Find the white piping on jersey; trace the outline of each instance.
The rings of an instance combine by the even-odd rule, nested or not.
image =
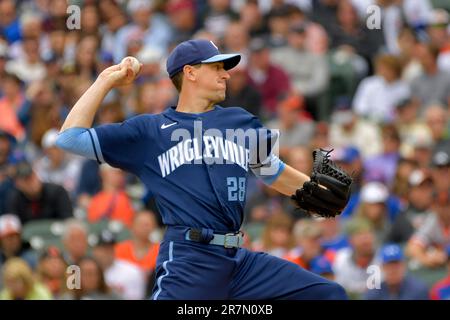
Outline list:
[[[165,273],[158,278],[157,281],[158,290],[156,292],[153,298],[153,300],[157,300],[158,297],[162,290],[162,288],[161,283],[163,278],[169,275],[169,271],[167,267],[168,262],[172,262],[173,260],[173,241],[170,241],[169,246],[169,260],[164,261],[163,266]]]
[[[249,156],[250,154],[249,150],[231,141],[221,138],[223,137],[207,136],[203,136],[203,141],[199,141],[197,138],[183,140],[168,150],[158,156],[158,160],[162,177],[165,177],[174,171],[183,164],[191,164],[192,162],[201,164],[203,159],[208,160],[207,163],[215,163],[219,164],[230,163],[234,163],[240,166],[246,171],[248,171]],[[200,144],[201,142],[205,145],[203,155],[200,151]]]

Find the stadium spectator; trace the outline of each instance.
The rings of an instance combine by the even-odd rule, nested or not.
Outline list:
[[[364,170],[362,158],[360,151],[356,147],[350,146],[346,146],[346,147],[333,149],[334,150],[331,156],[333,161],[334,161],[347,172],[352,172],[353,181],[352,184],[352,192],[351,197],[355,197],[356,202],[358,200],[357,196],[360,190],[361,186],[363,182],[363,176]],[[353,212],[353,203],[352,198],[347,205],[347,207],[341,215],[341,217],[345,217],[349,213]]]
[[[450,298],[450,289],[449,291],[450,285],[450,246],[447,246],[446,250],[447,258],[447,264],[448,274],[445,278],[440,280],[431,288],[430,293],[430,299],[435,300],[449,300]]]
[[[133,300],[139,300],[144,298],[144,296],[146,285],[146,279],[144,271],[137,266],[125,260],[115,258],[114,247],[116,244],[116,239],[114,234],[108,230],[103,230],[100,234],[98,243],[96,245],[93,249],[93,255],[101,267],[104,273],[105,282],[113,291],[124,299]]]
[[[387,202],[389,195],[389,189],[383,184],[379,182],[370,182],[362,186],[360,198],[360,205],[354,219],[366,219],[371,225],[375,235],[377,245],[383,243],[387,235],[390,231],[391,223],[387,207]]]
[[[403,67],[402,72],[402,79],[410,83],[417,77],[421,75],[423,72],[422,66],[416,56],[415,51],[418,41],[417,34],[412,29],[405,25],[400,32],[397,39],[398,45],[400,51],[398,55],[399,58],[402,62]]]
[[[19,120],[17,113],[24,101],[24,97],[21,85],[22,85],[21,80],[13,74],[8,73],[2,78],[1,89],[3,95],[0,99],[0,112],[2,116],[0,118],[0,129],[9,133],[14,136],[18,140],[22,140],[25,136],[25,132],[23,126]]]
[[[15,6],[15,2],[11,0],[7,0],[0,2],[0,28],[2,32],[2,36],[4,36],[9,43],[13,43],[16,41],[20,40],[22,36],[20,28],[20,23]]]
[[[133,41],[142,41],[142,46],[152,46],[165,53],[173,35],[171,28],[164,16],[154,13],[151,2],[144,0],[130,0],[127,5],[127,12],[132,16],[132,21],[125,26],[121,27],[117,33],[115,38],[113,55],[115,63],[120,63],[121,60],[130,53],[128,50]]]
[[[10,49],[10,54],[13,59],[17,58],[22,59],[26,56],[24,45],[24,39],[31,38],[38,40],[39,44],[39,49],[38,56],[43,56],[48,47],[48,34],[42,29],[43,25],[44,17],[32,11],[20,10],[18,11],[21,12],[20,23],[20,27],[22,39],[11,44]]]
[[[310,271],[312,259],[319,257],[322,252],[321,239],[323,232],[317,222],[311,219],[302,219],[297,221],[294,227],[293,231],[296,247],[294,248],[284,255],[284,258]]]
[[[271,129],[278,129],[281,133],[279,140],[279,152],[281,157],[285,157],[289,152],[290,149],[297,146],[307,146],[314,133],[314,125],[313,121],[305,116],[304,98],[296,94],[292,94],[287,96],[278,103],[277,110],[277,118],[267,123],[267,127]]]
[[[332,264],[330,262],[326,257],[322,256],[318,256],[311,261],[310,266],[310,271],[330,280],[335,281],[335,276],[332,268]]]
[[[411,237],[407,245],[407,252],[410,257],[420,263],[421,266],[428,268],[434,268],[441,267],[446,263],[447,257],[445,249],[450,243],[448,230],[450,227],[450,196],[448,192],[437,194],[432,207],[434,213],[427,216],[427,217],[423,224]]]
[[[265,224],[272,215],[282,214],[283,212],[284,200],[279,193],[266,185],[255,182],[256,186],[256,190],[252,190],[253,192],[247,196],[248,198],[244,213],[246,229],[252,239],[260,239]]]
[[[426,29],[428,36],[429,36],[430,44],[439,49],[439,53],[437,61],[439,70],[443,71],[450,72],[450,56],[448,51],[449,49],[450,41],[448,30],[448,26],[450,21],[449,14],[445,9],[439,9],[434,9],[431,13]]]
[[[30,160],[34,160],[42,155],[41,146],[42,138],[47,131],[60,125],[61,114],[63,111],[62,102],[57,92],[58,85],[54,80],[46,79],[47,80],[32,82],[27,88],[25,95],[26,98],[24,103],[18,113],[19,118],[22,124],[26,127],[28,144],[26,151],[27,156]]]
[[[305,146],[297,146],[295,147],[291,147],[286,157],[286,163],[298,170],[307,174],[310,174],[312,171],[312,153],[309,147]]]
[[[71,157],[62,150],[56,147],[56,139],[58,135],[58,130],[54,129],[50,129],[44,134],[41,145],[44,153],[44,157],[40,158],[35,164],[34,168],[41,181],[61,185],[72,195],[74,194],[76,185],[77,185],[78,181],[80,165],[80,158]]]
[[[308,109],[318,118],[323,112],[316,109],[320,107],[318,99],[324,93],[328,86],[329,82],[329,67],[328,62],[325,56],[316,54],[311,52],[306,49],[306,42],[307,36],[306,32],[307,28],[305,24],[295,24],[290,26],[287,38],[287,45],[272,50],[271,58],[274,63],[282,67],[287,72],[292,83],[293,89],[300,95],[306,98]]]
[[[415,79],[413,81],[411,85],[411,91],[416,98],[420,99],[421,103],[421,112],[423,113],[427,108],[429,104],[439,102],[437,103],[446,104],[449,102],[450,82],[450,73],[439,71],[437,64],[437,58],[440,51],[428,44],[419,43],[415,49],[416,54],[422,66],[424,73]]]
[[[433,154],[431,164],[431,172],[435,188],[438,193],[444,193],[444,194],[450,190],[450,151],[444,150],[439,150]]]
[[[407,206],[408,204],[409,180],[410,176],[414,170],[419,169],[416,161],[411,158],[404,158],[400,158],[397,166],[397,170],[395,178],[391,188],[391,191],[394,196],[398,197],[399,200]]]
[[[405,157],[414,157],[414,147],[419,146],[429,147],[432,143],[431,129],[425,123],[424,119],[418,117],[418,113],[420,106],[419,102],[415,99],[408,98],[401,101],[396,105],[395,112],[395,119],[394,123],[398,130],[400,137],[401,146],[400,147],[400,153]]]
[[[0,214],[6,213],[6,204],[8,195],[10,191],[13,187],[13,184],[9,176],[9,169],[12,163],[15,161],[13,151],[16,141],[14,137],[10,134],[0,129]]]
[[[434,145],[433,151],[436,152],[440,150],[443,150],[450,154],[450,138],[448,135],[448,126],[449,120],[444,105],[436,105],[430,105],[426,111],[424,116],[427,125],[431,133],[433,139]]]
[[[251,37],[256,37],[264,35],[266,32],[266,25],[264,21],[263,13],[259,9],[257,0],[250,0],[245,3],[241,8],[239,15],[239,20],[243,23],[244,27],[248,30]]]
[[[315,54],[321,55],[326,54],[328,50],[329,42],[328,36],[323,26],[310,20],[306,11],[295,5],[291,5],[290,10],[289,19],[290,25],[299,24],[305,24],[306,28],[306,46],[307,50]]]
[[[21,237],[22,231],[22,225],[18,217],[12,214],[4,214],[0,216],[0,267],[10,259],[14,257],[19,257],[25,261],[33,270],[37,264],[37,257],[36,253],[27,242],[23,242]]]
[[[138,52],[136,57],[142,64],[138,84],[142,83],[144,81],[148,82],[152,81],[158,83],[161,79],[162,72],[161,65],[161,61],[163,57],[163,53],[157,49],[150,47],[152,46],[147,46],[142,49]],[[158,110],[155,112],[160,112],[166,108],[166,104],[162,110]]]
[[[361,153],[363,158],[364,158],[378,154],[382,151],[382,144],[380,128],[364,119],[359,118],[351,109],[351,105],[349,99],[343,98],[338,101],[331,118],[330,131],[329,135],[330,139],[329,144],[336,148],[351,146],[356,147]]]
[[[62,242],[64,249],[63,253],[65,261],[70,265],[75,264],[79,264],[80,259],[87,255],[89,249],[88,236],[88,229],[85,223],[79,220],[74,219],[70,219],[65,222],[64,232],[62,236]]]
[[[23,57],[18,57],[7,62],[5,67],[8,72],[14,74],[22,81],[27,84],[32,82],[41,80],[46,77],[46,69],[44,64],[40,56],[40,43],[38,38],[32,37],[27,37],[22,40]]]
[[[9,48],[7,44],[3,42],[5,41],[0,37],[0,80],[3,80],[4,75],[5,77],[6,72],[5,68],[6,64],[10,57],[8,52]],[[0,96],[4,95],[3,94],[3,90],[0,86]]]
[[[105,20],[105,24],[102,28],[101,46],[101,51],[105,54],[109,54],[112,58],[114,53],[115,47],[115,40],[118,33],[121,29],[127,22],[127,18],[125,13],[121,9],[119,5],[114,1],[100,1],[100,7],[101,13]]]
[[[283,47],[287,45],[287,40],[290,26],[289,25],[290,21],[289,18],[290,14],[290,10],[289,5],[281,4],[280,6],[274,7],[269,11],[266,17],[269,31],[267,38],[268,44],[270,48],[276,48]]]
[[[226,96],[226,100],[221,104],[225,107],[240,106],[245,106],[246,110],[258,117],[262,115],[261,100],[261,95],[259,91],[253,87],[248,85],[248,81],[246,64],[242,62],[237,66],[229,71],[231,77],[228,82]]]
[[[156,266],[156,260],[159,249],[159,244],[154,242],[152,238],[158,227],[155,215],[152,211],[143,210],[136,213],[131,229],[131,239],[118,243],[115,247],[115,255],[117,259],[124,260],[134,264],[138,266],[148,274],[154,271]]]
[[[340,0],[321,0],[317,1],[312,1],[312,8],[313,16],[312,14],[313,21],[315,21],[326,29],[327,33],[330,34],[331,30],[336,27],[338,23],[337,18],[337,8]]]
[[[79,42],[77,48],[74,67],[80,80],[91,81],[95,79],[97,74],[97,66],[96,53],[98,49],[99,45],[97,38],[93,35],[85,35]]]
[[[270,51],[265,40],[261,38],[254,38],[249,45],[251,51],[249,59],[248,72],[250,85],[255,87],[262,96],[263,113],[266,117],[271,118],[275,116],[277,103],[279,98],[288,93],[291,89],[291,83],[289,77],[283,69],[271,63]]]
[[[128,113],[127,118],[139,114],[145,113],[154,114],[162,112],[173,100],[173,95],[172,88],[167,86],[164,80],[149,79],[144,82],[139,86],[137,95],[137,101],[134,107],[132,105]],[[120,111],[120,105],[116,104],[115,106],[119,107]],[[104,123],[110,123],[110,121]]]
[[[38,280],[49,289],[52,295],[53,299],[60,299],[63,295],[68,290],[67,286],[67,282],[66,275],[68,265],[64,259],[61,251],[57,247],[51,246],[46,248],[39,258],[36,275]]]
[[[298,146],[289,148],[285,157],[285,162],[289,165],[296,169],[311,175],[312,169],[312,153],[310,148],[305,146]],[[290,199],[284,199],[283,204],[282,202],[283,211],[291,215],[295,220],[303,218],[308,216],[309,214],[302,209],[298,208],[294,205]]]
[[[34,275],[31,269],[25,261],[20,258],[15,257],[8,260],[3,267],[2,273],[4,285],[4,289],[0,291],[0,300],[51,300],[52,298],[50,291],[42,284],[34,279]]]
[[[99,164],[94,160],[85,160],[81,165],[78,183],[76,189],[76,202],[78,207],[86,211],[89,206],[92,198],[95,194],[101,191],[101,179],[99,171]]]
[[[336,24],[330,25],[330,29],[328,30],[331,40],[331,47],[336,48],[343,45],[352,47],[358,55],[362,56],[368,60],[372,58],[377,54],[384,43],[383,35],[381,30],[369,30],[362,24],[358,17],[356,10],[350,0],[338,1],[336,16]]]
[[[85,256],[79,260],[78,265],[80,269],[80,284],[79,288],[76,288],[65,293],[61,298],[63,300],[120,300],[121,298],[109,288],[105,281],[105,277],[101,267],[98,261],[91,257]]]
[[[402,66],[401,62],[396,56],[390,55],[378,55],[375,60],[375,64],[376,74],[362,80],[357,89],[353,102],[353,108],[356,114],[360,116],[365,117],[373,121],[381,123],[393,121],[395,116],[395,108],[399,102],[410,96],[410,89],[408,84],[400,79],[402,70]]]
[[[166,6],[166,12],[173,28],[174,28],[174,34],[177,42],[181,42],[190,39],[195,32],[198,27],[198,24],[196,18],[196,8],[195,1],[189,0],[169,0]]]
[[[417,169],[410,174],[408,182],[407,199],[408,200],[406,209],[397,216],[387,237],[386,242],[405,244],[416,231],[423,226],[426,219],[431,213],[431,207],[433,200],[433,193],[434,189],[431,177],[425,170]]]
[[[30,164],[26,162],[20,162],[15,166],[13,175],[14,183],[16,189],[11,191],[7,203],[7,211],[18,215],[22,223],[25,223],[32,220],[43,219],[66,219],[72,216],[72,205],[68,193],[62,186],[51,183],[42,182],[33,170]]]
[[[337,252],[333,266],[335,276],[335,280],[345,288],[347,293],[351,299],[360,299],[367,290],[367,280],[369,276],[367,272],[367,268],[372,265],[379,265],[378,258],[376,254],[375,234],[372,225],[367,220],[361,219],[355,219],[350,221],[346,226],[346,232],[348,235],[351,247],[342,249]]]
[[[134,215],[134,210],[132,206],[131,201],[124,189],[125,183],[125,173],[118,169],[112,167],[104,163],[100,168],[100,173],[102,181],[102,190],[91,199],[88,209],[88,219],[91,223],[100,221],[104,219],[109,220],[114,220],[122,222],[125,226],[130,226]]]
[[[224,36],[224,47],[227,51],[232,52],[237,52],[241,53],[244,58],[243,61],[248,60],[248,53],[249,55],[248,47],[250,39],[250,36],[247,29],[244,24],[240,21],[232,21],[228,27]],[[242,60],[238,66],[242,64],[245,65]],[[232,80],[233,76],[229,79]],[[229,70],[231,71],[235,69]]]
[[[261,244],[261,248],[259,250],[261,250],[278,257],[283,257],[291,248],[293,244],[292,233],[293,223],[292,218],[287,215],[283,213],[273,215],[268,219],[262,234]],[[254,249],[258,250],[258,249],[257,244]]]
[[[364,300],[428,300],[428,289],[426,285],[412,276],[407,274],[407,268],[401,247],[395,244],[387,244],[381,250],[381,259],[384,278],[380,288],[369,289],[364,295]]]
[[[377,178],[386,184],[386,185],[391,186],[395,177],[397,166],[400,156],[399,149],[401,140],[398,131],[394,125],[387,124],[381,127],[382,143],[382,152],[378,155],[367,157],[364,163],[364,171],[366,176],[376,175],[380,178]]]
[[[398,40],[398,36],[404,23],[403,13],[398,1],[394,0],[377,0],[373,1],[381,8],[382,23],[382,27],[385,46],[387,52],[397,55],[399,52]],[[353,1],[353,3],[357,3],[357,1]],[[363,15],[363,20],[365,17]]]
[[[229,0],[208,0],[207,3],[206,9],[202,17],[203,24],[203,28],[207,31],[212,33],[218,38],[222,38],[231,21],[237,18],[237,14],[232,11]]]
[[[43,60],[47,63],[52,60],[57,63],[57,71],[54,75],[49,71],[47,66],[47,76],[52,77],[59,74],[60,69],[62,65],[64,56],[67,50],[66,45],[66,39],[67,37],[63,29],[55,29],[48,32],[48,47],[45,53],[43,53]]]
[[[322,231],[321,242],[321,246],[326,253],[327,253],[326,257],[333,263],[335,257],[335,253],[341,249],[346,248],[350,246],[349,241],[347,235],[343,232],[342,223],[342,219],[338,218],[333,219],[318,219],[317,221],[318,225]]]
[[[85,4],[82,9],[80,14],[81,22],[80,20],[82,36],[92,35],[98,37],[100,21],[100,17],[99,10],[96,5],[92,4]]]
[[[431,0],[403,0],[402,8],[407,22],[412,28],[418,31],[425,26],[429,19],[433,8]]]
[[[316,123],[315,127],[315,131],[312,139],[310,143],[310,147],[311,149],[320,148],[329,148],[331,144],[330,143],[330,127],[328,123],[323,121],[321,122]]]

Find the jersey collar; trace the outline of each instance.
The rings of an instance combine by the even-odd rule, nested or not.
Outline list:
[[[163,113],[170,117],[172,117],[178,119],[189,119],[193,120],[201,118],[202,119],[212,114],[216,111],[220,109],[222,109],[223,108],[215,104],[213,109],[205,112],[199,113],[188,113],[176,111],[176,106],[171,106],[164,111]]]

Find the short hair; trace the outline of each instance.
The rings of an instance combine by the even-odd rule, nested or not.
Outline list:
[[[172,77],[171,76],[171,80],[173,84],[179,93],[181,92],[183,81],[183,77],[184,73],[182,69],[181,71],[176,74]],[[196,68],[200,68],[201,64],[200,62],[199,64],[191,65]]]
[[[375,62],[376,66],[383,65],[394,71],[398,79],[399,76],[400,77],[402,72],[403,66],[400,60],[396,56],[387,54],[383,54],[376,57]]]
[[[382,133],[382,136],[385,136],[390,138],[398,142],[401,142],[401,138],[398,130],[395,125],[391,124],[384,124],[381,129]]]
[[[82,221],[79,220],[75,218],[69,218],[65,223],[63,236],[63,240],[66,240],[68,236],[72,231],[77,229],[83,231],[88,237],[88,228],[86,224]]]
[[[171,80],[177,91],[180,93],[181,91],[183,79],[183,71],[181,71],[179,72],[171,78]]]

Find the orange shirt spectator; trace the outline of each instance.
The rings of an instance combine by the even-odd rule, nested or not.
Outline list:
[[[283,257],[284,259],[294,263],[305,269],[309,270],[311,266],[310,267],[310,262],[306,262],[304,258],[303,259],[301,254],[300,254],[294,249]],[[322,257],[323,257],[328,261],[333,264],[336,254],[333,250],[327,250],[323,253]]]
[[[155,270],[156,266],[156,262],[159,250],[159,243],[155,243],[150,240],[152,234],[157,228],[157,221],[154,213],[150,211],[144,210],[136,213],[132,223],[131,230],[132,238],[117,244],[115,248],[115,255],[116,259],[126,260],[136,265],[149,274]]]
[[[111,191],[101,191],[93,197],[88,208],[88,222],[97,222],[104,218],[111,220],[116,220],[121,222],[127,226],[130,227],[133,219],[134,211],[131,202],[127,194],[123,191],[109,192]]]
[[[24,98],[20,90],[20,80],[16,76],[12,75],[6,75],[3,80],[2,87],[4,95],[0,100],[0,129],[4,130],[12,135],[18,140],[20,140],[24,138],[25,131],[17,116],[17,112],[19,108],[24,102]]]
[[[156,262],[159,250],[159,244],[151,244],[148,250],[144,256],[140,257],[136,254],[134,244],[132,240],[126,240],[116,245],[115,250],[115,255],[117,259],[126,260],[135,264],[142,268],[145,271],[153,271],[156,267]]]
[[[294,263],[305,269],[309,269],[309,267],[307,263],[302,259],[301,255],[297,254],[295,254],[292,252],[283,257],[284,259]]]

